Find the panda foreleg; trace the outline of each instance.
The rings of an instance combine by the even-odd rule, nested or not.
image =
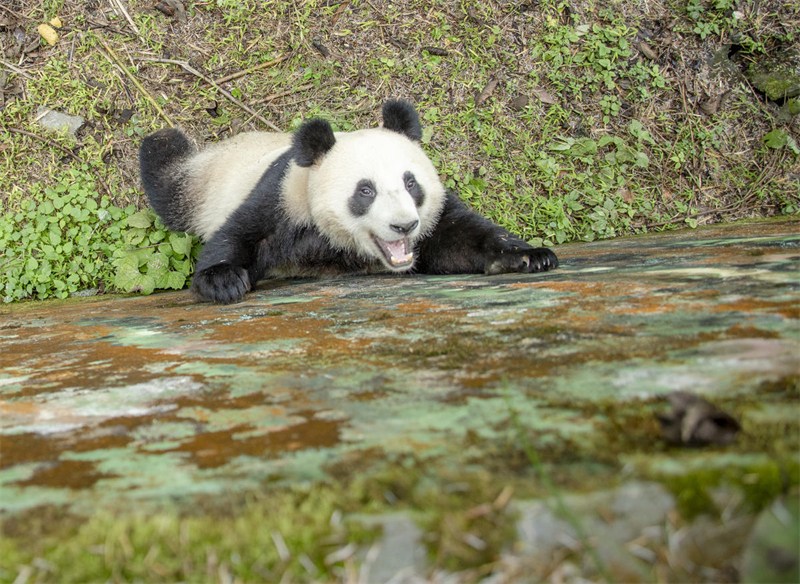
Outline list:
[[[443,211],[436,227],[419,245],[416,271],[420,273],[437,274],[475,273],[495,274],[513,272],[531,273],[550,270],[558,267],[558,259],[554,252],[547,248],[536,248],[470,209],[452,193],[448,191]]]

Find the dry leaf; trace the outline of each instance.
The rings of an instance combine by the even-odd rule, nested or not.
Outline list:
[[[520,111],[524,109],[528,104],[529,100],[528,96],[524,95],[520,95],[512,99],[509,105],[512,109],[516,111]]]
[[[493,75],[485,87],[476,98],[475,101],[476,105],[479,106],[483,104],[492,94],[496,88],[499,82],[499,78],[495,75]]]
[[[160,0],[154,7],[165,15],[176,18],[181,23],[187,22],[186,11],[183,3],[179,0]]]
[[[556,104],[557,102],[556,98],[551,94],[543,88],[534,88],[532,91],[535,96],[542,102],[548,104]]]
[[[645,57],[651,60],[656,60],[658,56],[656,52],[651,48],[649,44],[644,41],[640,41],[633,44]]]

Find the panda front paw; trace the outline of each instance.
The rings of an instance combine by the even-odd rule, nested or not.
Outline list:
[[[486,263],[485,273],[489,275],[514,272],[525,273],[543,272],[555,269],[559,264],[557,257],[553,251],[548,248],[519,247],[515,246],[500,251]]]
[[[250,290],[250,278],[247,270],[241,267],[228,264],[220,264],[202,270],[196,273],[193,279],[192,286],[193,291],[201,298],[219,304],[228,304],[241,301],[246,292]]]

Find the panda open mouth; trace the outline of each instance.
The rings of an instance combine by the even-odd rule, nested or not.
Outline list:
[[[381,251],[389,266],[395,269],[409,267],[413,264],[414,258],[413,252],[410,248],[410,243],[408,237],[393,241],[387,241],[373,235],[373,239]]]

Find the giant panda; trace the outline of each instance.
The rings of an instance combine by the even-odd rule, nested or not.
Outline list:
[[[428,274],[539,272],[558,267],[557,256],[548,248],[535,248],[469,209],[451,192],[445,190],[431,162],[420,146],[422,131],[417,111],[407,101],[391,100],[382,105],[382,127],[335,133],[328,122],[317,118],[306,121],[293,133],[245,132],[198,151],[182,131],[170,127],[146,136],[140,148],[141,181],[151,206],[170,229],[196,234],[205,242],[193,276],[192,289],[202,299],[218,303],[236,303],[263,278],[315,276],[346,273],[405,272]]]

